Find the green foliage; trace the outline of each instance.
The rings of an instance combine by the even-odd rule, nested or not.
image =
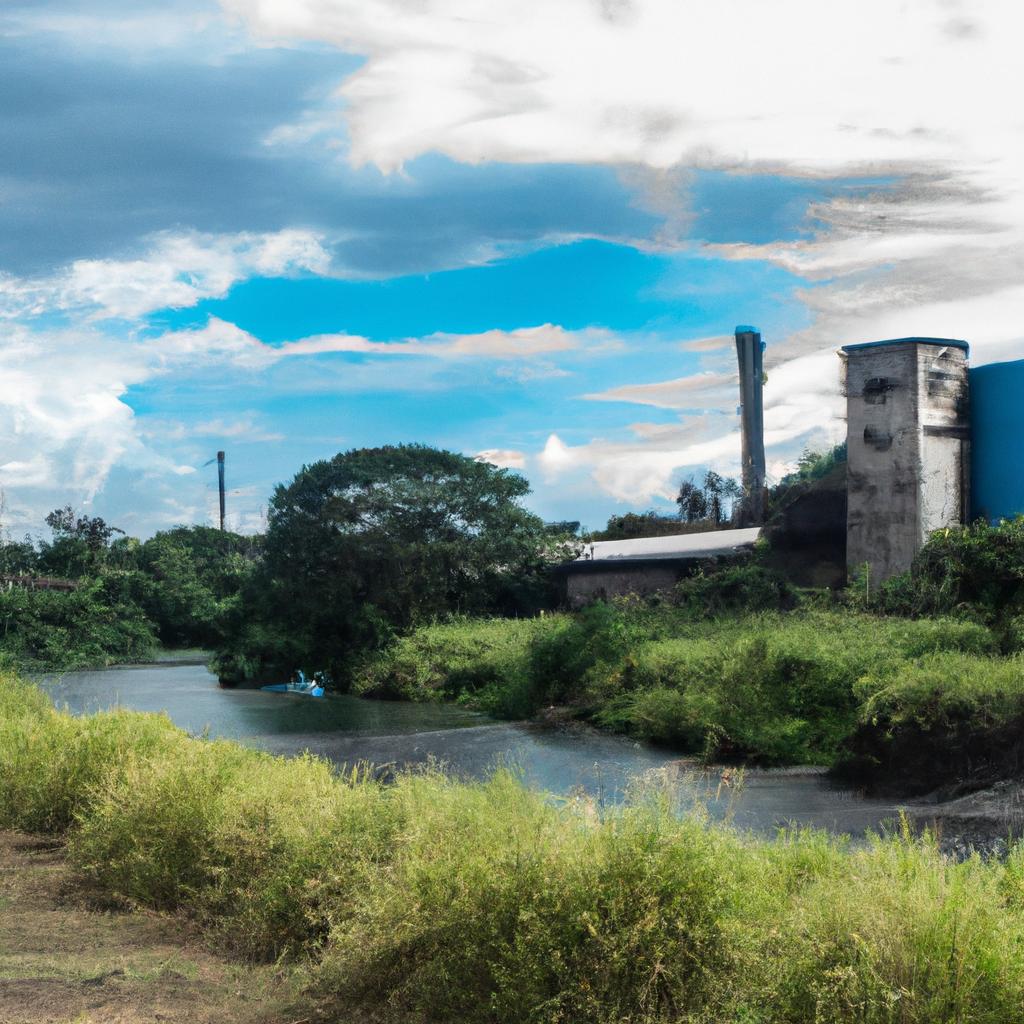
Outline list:
[[[672,778],[639,790],[629,805],[599,814],[585,800],[558,806],[503,771],[481,784],[464,784],[434,773],[404,774],[386,786],[358,774],[340,778],[316,758],[281,759],[226,743],[189,738],[158,717],[127,713],[74,719],[49,709],[32,689],[6,677],[0,683],[0,827],[30,827],[66,838],[73,865],[109,897],[191,914],[221,948],[263,957],[305,956],[323,1015],[449,1021],[455,1024],[564,1024],[756,1022],[760,1024],[931,1024],[942,1021],[1000,1024],[1019,1019],[1024,993],[1024,850],[1014,848],[1006,860],[952,862],[930,840],[903,833],[852,848],[818,833],[789,831],[774,841],[755,840],[678,811]],[[64,810],[48,816],[44,792]]]
[[[146,659],[152,652],[155,640],[151,627],[140,609],[125,592],[123,578],[112,574],[98,578],[81,580],[77,589],[69,591],[35,590],[18,587],[0,591],[0,651],[20,664],[63,668],[99,666],[120,662]]]
[[[361,664],[355,688],[360,692],[417,699],[461,699],[502,717],[526,717],[547,703],[566,703],[605,726],[710,758],[742,757],[769,763],[833,763],[858,727],[862,677],[885,679],[930,654],[987,666],[996,643],[990,631],[976,622],[942,619],[913,621],[810,609],[786,614],[771,612],[703,620],[688,609],[627,603],[593,605],[576,615],[558,615],[530,620],[464,620],[421,627]]]
[[[328,668],[338,680],[348,676],[354,653],[383,646],[395,631],[450,614],[534,611],[550,599],[547,567],[561,555],[540,521],[519,504],[529,487],[522,476],[458,454],[418,445],[353,450],[303,468],[289,485],[278,487],[271,501],[262,570],[242,592],[240,619],[244,622],[279,623],[296,644],[306,667]],[[296,662],[282,663],[277,648],[265,651],[262,670],[293,671]],[[233,633],[223,649],[231,655],[236,643]]]
[[[202,526],[191,526],[160,532],[137,548],[132,559],[145,578],[139,599],[147,615],[155,624],[162,643],[168,646],[212,647],[222,639],[223,617],[227,614],[230,601],[234,600],[255,570],[260,544],[253,538]]]
[[[712,618],[726,614],[793,609],[797,603],[797,595],[794,589],[780,573],[759,565],[729,565],[709,574],[701,572],[680,582],[676,587],[674,597],[676,603],[690,614],[699,617]]]
[[[981,520],[965,527],[944,529],[934,532],[916,557],[909,571],[892,578],[873,590],[858,583],[850,588],[851,599],[883,612],[908,616],[962,614],[977,618],[998,630],[1008,650],[1020,649],[1019,617],[1024,615],[1024,516],[993,525]]]
[[[364,661],[353,680],[353,691],[369,696],[415,700],[460,700],[503,717],[526,717],[535,709],[528,669],[528,652],[532,639],[540,632],[554,627],[561,617],[553,616],[545,619],[473,619],[462,617],[417,628]]]
[[[838,466],[847,462],[847,445],[844,441],[823,452],[805,449],[798,460],[796,470],[783,477],[773,490],[773,495],[783,492],[795,485],[823,478],[833,471]]]
[[[631,512],[609,517],[605,529],[589,533],[589,539],[594,541],[635,539],[646,537],[671,536],[685,533],[702,532],[715,529],[716,525],[708,520],[692,523],[684,522],[674,516],[666,516],[650,510],[642,513]]]
[[[860,704],[859,727],[847,745],[846,770],[884,785],[898,777],[905,792],[930,791],[939,782],[953,778],[978,784],[1017,774],[1024,755],[1024,656],[1005,658],[929,654],[884,675],[874,672],[865,674],[855,687]]]

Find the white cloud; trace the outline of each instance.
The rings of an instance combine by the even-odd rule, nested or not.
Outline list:
[[[54,312],[80,312],[96,319],[113,318],[135,319],[159,309],[191,307],[204,299],[223,297],[234,284],[253,276],[278,276],[303,271],[325,274],[330,270],[330,257],[316,233],[295,229],[263,234],[208,235],[196,232],[159,234],[151,239],[143,254],[133,259],[79,260],[50,277],[29,280],[0,275],[0,319],[13,319]]]
[[[594,0],[493,0],[484,7],[472,0],[293,0],[286,4],[251,0],[222,0],[222,6],[241,17],[256,34],[273,41],[320,41],[366,56],[366,63],[343,86],[353,158],[391,169],[426,151],[440,151],[462,161],[642,163],[653,167],[778,165],[815,173],[908,160],[963,160],[964,153],[993,153],[1008,134],[1007,97],[1013,94],[1020,7],[1005,0],[980,0],[963,7],[954,0],[918,0],[895,7],[884,0],[868,0],[845,9],[811,0],[726,0],[702,6],[673,0],[630,0],[612,5]],[[950,31],[951,24],[969,24],[974,32]]]
[[[597,393],[584,395],[587,400],[628,402],[664,408],[688,410],[719,407],[731,401],[736,404],[738,372],[728,373],[703,372],[674,380],[644,384],[625,385]]]
[[[409,338],[385,342],[344,334],[319,335],[275,345],[268,344],[231,323],[211,317],[202,328],[167,333],[150,342],[149,349],[164,365],[201,360],[225,361],[252,369],[264,368],[285,359],[317,356],[334,353],[349,353],[383,358],[422,357],[450,361],[473,360],[533,360],[545,354],[581,351],[606,352],[622,347],[610,332],[597,328],[569,331],[557,325],[548,324],[505,331],[498,330],[462,335],[437,333],[420,338]],[[542,375],[562,372],[542,365]]]
[[[475,457],[477,460],[489,463],[499,468],[522,470],[526,468],[527,458],[524,452],[508,449],[489,449],[477,453]]]
[[[705,373],[667,382],[620,387],[588,398],[631,402],[669,409],[690,409],[703,406],[705,411],[668,424],[636,423],[630,428],[634,438],[623,441],[595,440],[583,445],[568,446],[554,433],[536,458],[549,482],[584,472],[606,493],[637,508],[657,499],[670,500],[677,490],[679,477],[711,465],[724,474],[738,476],[740,451],[734,375]],[[839,359],[834,349],[793,358],[776,366],[765,388],[765,441],[772,473],[779,479],[806,445],[821,449],[839,441],[845,432],[845,402],[839,391]]]
[[[261,426],[256,413],[208,419],[193,423],[160,419],[139,423],[126,399],[129,389],[161,378],[180,379],[217,365],[252,374],[255,380],[277,362],[336,353],[358,353],[383,363],[395,358],[426,358],[437,361],[487,361],[501,373],[509,364],[529,366],[543,354],[602,352],[617,344],[609,332],[600,329],[570,331],[553,324],[470,335],[437,334],[387,343],[334,334],[271,346],[230,322],[213,317],[200,329],[167,332],[151,339],[93,324],[73,329],[36,329],[8,323],[0,340],[0,450],[5,454],[0,469],[0,487],[18,492],[20,507],[34,507],[36,520],[55,503],[89,504],[102,488],[115,464],[146,474],[172,478],[194,473],[197,468],[159,454],[158,448],[169,442],[179,445],[190,438],[227,438],[245,441],[276,441],[282,436]],[[513,450],[492,450],[480,454],[501,465],[523,468],[525,456]]]

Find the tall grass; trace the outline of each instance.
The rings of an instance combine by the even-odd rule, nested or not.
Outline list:
[[[360,691],[417,699],[462,699],[494,714],[524,718],[546,703],[565,703],[604,726],[711,758],[740,757],[770,763],[833,763],[857,726],[865,695],[864,678],[880,689],[910,665],[930,656],[935,664],[990,666],[996,640],[982,624],[952,619],[910,620],[816,610],[788,613],[763,613],[701,621],[679,608],[595,605],[576,616],[560,615],[527,621],[463,619],[419,628],[362,667],[357,686]]]
[[[700,813],[679,816],[666,789],[645,789],[625,808],[600,816],[579,802],[562,807],[524,788],[509,771],[478,784],[459,783],[434,773],[404,775],[387,787],[359,772],[341,777],[316,758],[281,759],[226,743],[190,738],[159,717],[124,712],[76,719],[50,709],[32,686],[0,677],[0,827],[27,827],[66,837],[74,866],[113,897],[193,915],[222,947],[253,955],[306,957],[321,999],[339,1015],[364,1009],[389,1019],[467,1022],[683,1022],[931,1024],[940,1021],[998,1024],[1024,1019],[1024,851],[1013,850],[1006,862],[949,862],[931,841],[905,833],[853,849],[820,833],[791,832],[763,842],[708,823]],[[47,812],[44,792],[61,811]]]

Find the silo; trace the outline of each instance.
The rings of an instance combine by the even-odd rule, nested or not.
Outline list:
[[[848,446],[847,564],[851,573],[869,565],[870,579],[878,582],[907,569],[932,530],[962,523],[967,515],[970,437],[967,365],[969,346],[962,340],[934,338],[905,338],[845,346]]]
[[[970,370],[972,445],[971,500],[972,518],[982,517],[992,521],[1024,514],[1024,359],[975,367]]]

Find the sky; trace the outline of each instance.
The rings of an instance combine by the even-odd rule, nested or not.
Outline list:
[[[591,528],[624,511],[670,510],[681,479],[740,469],[733,326],[754,323],[766,342],[765,420],[769,478],[779,479],[805,449],[822,450],[844,436],[837,350],[843,344],[914,335],[968,339],[974,365],[1024,356],[1024,114],[1015,100],[1024,9],[1009,0],[860,0],[858,4],[795,0],[220,0],[5,0],[0,10],[0,528],[11,537],[42,533],[45,513],[69,503],[141,537],[177,524],[216,521],[216,450],[227,451],[228,526],[261,530],[269,495],[303,465],[354,447],[421,441],[522,472],[533,485],[528,505],[547,520],[579,520]]]

